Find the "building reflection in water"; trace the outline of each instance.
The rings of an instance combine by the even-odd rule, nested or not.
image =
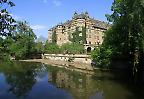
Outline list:
[[[96,86],[94,81],[92,80],[91,75],[78,73],[76,72],[72,73],[68,71],[61,70],[57,70],[57,71],[48,72],[48,81],[53,84],[58,88],[64,89],[68,91],[68,92],[72,94],[73,98],[74,99],[96,99],[94,98],[99,99],[103,99],[103,91],[99,91],[101,90],[97,87],[98,88],[94,88],[94,86]]]

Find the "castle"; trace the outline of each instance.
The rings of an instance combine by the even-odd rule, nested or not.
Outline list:
[[[53,37],[54,33],[55,35],[56,43],[60,46],[65,43],[72,42],[70,39],[70,38],[74,38],[72,33],[73,33],[77,30],[79,32],[78,36],[81,37],[84,35],[82,32],[83,30],[81,29],[85,28],[85,41],[83,44],[86,50],[88,49],[90,50],[94,48],[94,47],[100,45],[98,44],[102,44],[103,40],[104,32],[105,31],[110,27],[110,23],[109,25],[108,23],[97,20],[96,21],[93,17],[92,19],[87,12],[79,14],[75,12],[71,20],[69,20],[64,23],[59,24],[52,28],[48,30],[48,42],[51,43],[52,43],[54,38]],[[82,41],[79,41],[79,43],[82,43]]]

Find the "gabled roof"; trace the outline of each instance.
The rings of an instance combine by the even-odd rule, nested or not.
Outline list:
[[[94,26],[94,27],[104,29],[108,29],[111,25],[108,23],[101,21],[93,19],[90,20],[93,21],[95,23]]]
[[[82,13],[80,14],[78,14],[73,17],[75,18],[80,19],[84,19],[88,16],[86,14]]]
[[[93,28],[94,27],[107,30],[111,25],[108,23],[102,21],[96,20],[92,18],[89,19],[91,20],[93,24]],[[73,18],[78,19],[87,19],[85,18],[89,17],[88,13],[84,13],[78,14],[75,12]],[[62,24],[57,25],[54,27],[48,30],[52,30],[56,29],[56,27],[60,25],[65,26],[71,26],[72,22],[72,20],[69,20],[64,23],[60,23]]]

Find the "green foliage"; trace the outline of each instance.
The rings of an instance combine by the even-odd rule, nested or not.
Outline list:
[[[36,41],[35,46],[36,53],[44,53],[44,44],[41,42],[37,42]]]
[[[45,47],[44,51],[45,49],[45,53],[52,54],[61,54],[59,53],[66,54],[80,54],[84,53],[84,49],[83,45],[82,45],[78,43],[67,43],[63,44],[60,48],[57,44],[53,43],[50,43],[46,42]]]
[[[102,46],[95,48],[96,49],[92,51],[91,54],[91,55],[93,59],[96,63],[96,67],[107,68],[108,68],[109,65],[110,67],[111,58],[112,54],[112,50],[110,48],[104,47],[102,44]]]
[[[144,50],[144,16],[144,5],[142,2],[142,0],[129,0],[125,1],[119,0],[115,0],[115,1],[112,6],[112,8],[113,14],[108,16],[108,19],[112,21],[113,22],[113,26],[112,27],[106,34],[105,41],[103,42],[110,46],[114,49],[114,51],[113,53],[117,56],[125,56],[130,64],[131,65],[134,67],[135,63],[135,61],[139,61],[141,60],[137,58],[139,57],[143,57],[144,55],[142,54]]]
[[[52,43],[55,43],[56,45],[57,41],[57,35],[55,30],[52,34]]]
[[[98,65],[100,64],[105,65],[106,63],[110,64],[108,63],[113,59],[116,61],[126,63],[124,66],[127,65],[132,73],[130,74],[134,76],[134,78],[139,78],[135,80],[140,80],[142,77],[142,71],[144,68],[143,63],[144,65],[144,60],[143,62],[144,56],[144,13],[144,5],[143,0],[114,0],[111,9],[113,13],[110,15],[106,15],[107,19],[114,24],[113,25],[108,31],[106,31],[103,44],[102,46],[104,46],[104,50],[100,47],[101,48],[96,50],[92,53],[93,55],[92,56],[96,61]]]
[[[86,27],[82,27],[82,38],[83,44],[86,44]]]
[[[46,42],[44,51],[46,52],[44,53],[52,54],[56,54],[60,53],[60,49],[58,45],[54,43],[50,43]]]
[[[66,43],[62,45],[61,48],[61,52],[64,53],[69,53],[76,54],[80,54],[84,53],[84,46],[78,43]]]
[[[15,21],[9,13],[7,9],[7,5],[8,6],[12,7],[16,5],[12,2],[8,0],[0,0],[0,36],[7,36],[11,35],[11,33],[15,28]]]
[[[73,33],[69,33],[72,34],[69,38],[70,41],[74,43],[82,41],[81,40],[81,36],[79,36],[80,34],[79,28],[77,26],[76,29]]]
[[[13,31],[15,30],[15,21],[9,13],[8,11],[8,7],[12,7],[16,5],[12,2],[8,0],[0,0],[0,60],[4,61],[5,60],[9,60],[9,54],[7,52],[8,50],[7,45],[9,45],[9,41],[7,42],[4,38],[4,36],[11,36]]]
[[[8,37],[4,39],[3,38],[0,38],[0,60],[2,60],[2,61],[8,61],[11,58],[9,57],[10,55],[9,55],[9,47],[8,46],[11,44],[12,39],[10,39],[10,37]],[[9,38],[9,39],[8,39]]]
[[[3,39],[4,38],[0,37],[0,54],[2,52],[3,48]]]
[[[31,54],[34,53],[35,49],[34,47],[35,43],[36,36],[30,27],[31,26],[28,26],[26,22],[18,22],[17,28],[15,33],[13,34],[13,38],[14,38],[9,47],[10,52],[12,56],[13,56],[17,59],[24,59],[30,57]]]
[[[72,33],[70,33],[69,38],[69,39],[72,43],[76,43],[85,44],[86,42],[86,28],[84,27],[76,27],[76,30]],[[82,29],[80,32],[79,28],[83,28]],[[72,34],[72,35],[71,36],[71,34]]]
[[[7,9],[8,6],[11,7],[15,6],[14,3],[8,0],[0,0],[0,60],[10,59],[10,57],[11,55],[17,59],[23,59],[31,57],[31,54],[33,54],[37,52],[41,52],[43,51],[42,47],[40,49],[40,46],[42,46],[40,43],[36,44],[35,43],[36,36],[33,31],[30,27],[31,26],[28,26],[26,22],[16,22],[9,13]]]

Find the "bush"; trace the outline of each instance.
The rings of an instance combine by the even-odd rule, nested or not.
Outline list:
[[[84,53],[84,49],[83,45],[82,45],[78,43],[66,43],[62,45],[61,48],[61,53],[67,53],[76,54],[80,54]]]
[[[0,53],[0,61],[9,61],[10,60],[10,56],[8,54],[4,53]]]
[[[58,45],[54,43],[46,43],[44,51],[46,52],[44,53],[51,54],[56,54],[60,53],[60,49]]]
[[[91,55],[93,59],[96,63],[96,66],[99,67],[104,68],[108,68],[108,66],[109,66],[111,61],[112,49],[110,48],[106,48],[108,47],[100,46],[102,47],[94,48],[96,49],[92,51]]]

